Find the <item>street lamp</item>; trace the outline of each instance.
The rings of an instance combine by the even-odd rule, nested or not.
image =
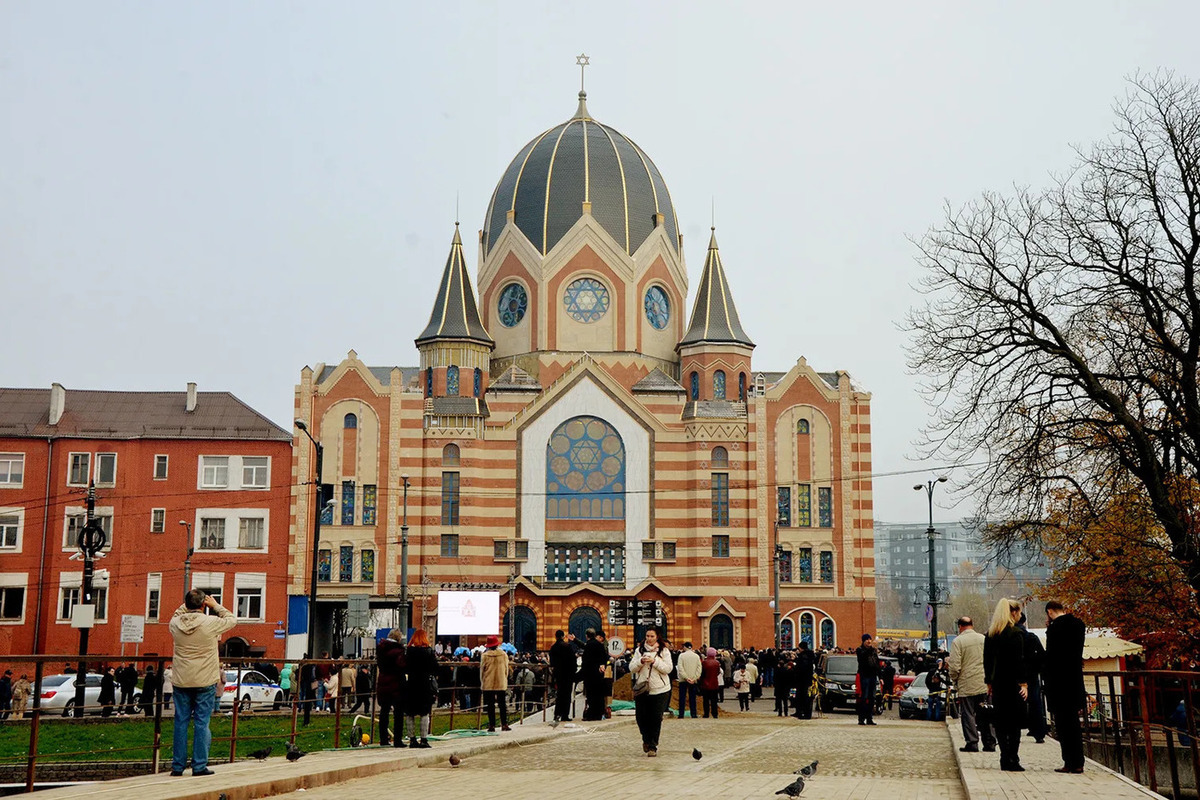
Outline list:
[[[933,493],[936,485],[947,481],[946,476],[926,481],[925,485],[919,484],[913,487],[915,491],[925,490],[927,495],[929,520],[927,531],[928,543],[929,605],[931,610],[930,629],[930,655],[937,651],[938,634],[938,619],[937,615],[938,599],[938,591],[935,572],[935,551],[934,547],[935,531],[933,524]]]
[[[318,567],[321,515],[323,511],[322,497],[323,475],[323,445],[313,437],[302,420],[296,418],[294,426],[306,435],[315,448],[316,456],[315,474],[316,478],[316,494],[311,555],[308,610],[307,652],[310,657],[314,656],[315,611],[317,595]]]
[[[780,568],[784,549],[779,542],[779,532],[780,520],[777,516],[775,523],[775,539],[773,556],[774,600],[773,606],[774,618],[774,645],[777,652],[781,647]]]
[[[192,524],[185,520],[180,520],[179,524],[186,527],[187,535],[187,547],[185,560],[183,581],[185,595],[190,589],[190,560],[194,552],[192,533]]]
[[[408,588],[408,546],[407,499],[410,483],[408,474],[402,474],[403,486],[403,511],[401,531],[400,601],[401,619],[402,630],[407,638],[410,622]]]

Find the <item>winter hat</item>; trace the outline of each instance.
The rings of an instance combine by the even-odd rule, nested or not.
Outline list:
[[[715,657],[717,653],[716,649],[712,647],[709,647],[706,652],[706,657]]]
[[[497,647],[500,643],[500,638],[496,635],[491,635],[487,638],[485,646],[488,648],[492,648]]]
[[[872,638],[870,634],[868,633],[863,633],[861,639],[862,637],[862,641],[866,642]]]

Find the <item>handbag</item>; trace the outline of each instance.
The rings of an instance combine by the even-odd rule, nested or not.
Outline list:
[[[634,697],[639,697],[649,693],[649,680],[644,681],[639,681],[634,683],[632,687],[632,693]]]

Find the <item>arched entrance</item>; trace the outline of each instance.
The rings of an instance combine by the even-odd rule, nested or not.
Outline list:
[[[733,620],[725,614],[719,614],[712,617],[709,627],[709,645],[718,649],[732,649],[734,640],[733,631]]]
[[[574,635],[577,641],[582,642],[586,641],[586,629],[591,628],[599,632],[603,629],[601,616],[598,610],[589,606],[581,606],[573,611],[570,616],[568,626],[569,632]]]
[[[537,651],[537,618],[535,612],[527,606],[516,606],[513,612],[513,618],[512,626],[516,631],[510,630],[510,615],[504,614],[504,640],[513,644],[519,651],[532,653]]]
[[[236,636],[224,641],[222,648],[223,652],[222,655],[227,658],[243,658],[248,656],[248,644],[245,639]]]

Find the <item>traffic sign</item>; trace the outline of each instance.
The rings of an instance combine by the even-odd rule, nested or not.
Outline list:
[[[625,645],[622,639],[618,637],[615,637],[608,639],[608,652],[610,656],[617,657],[623,654],[625,650]]]

